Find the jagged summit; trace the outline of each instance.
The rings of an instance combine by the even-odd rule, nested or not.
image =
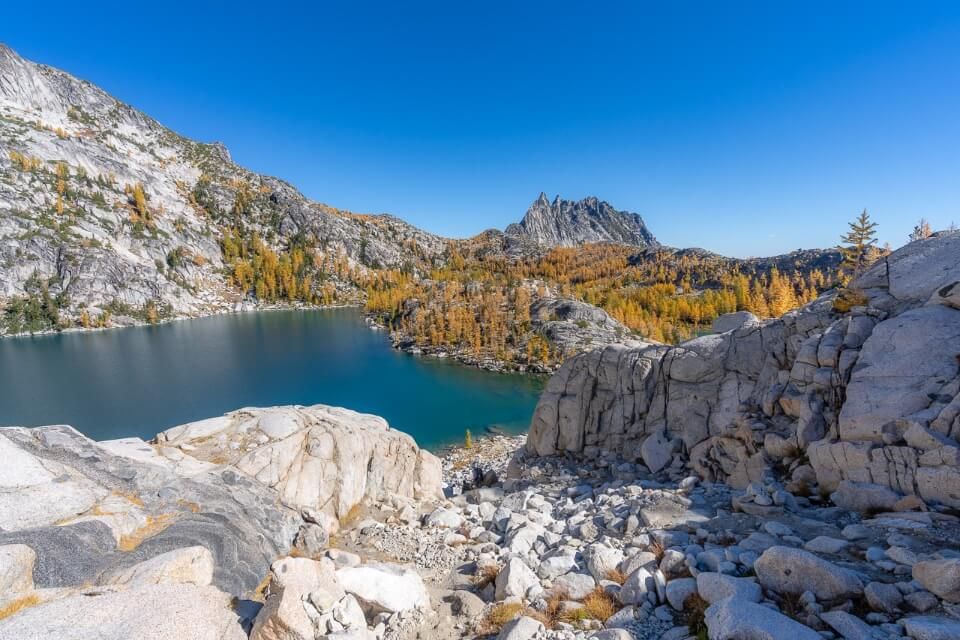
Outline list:
[[[595,242],[611,242],[640,247],[658,246],[658,242],[638,214],[615,209],[612,205],[593,196],[578,201],[562,200],[558,194],[551,203],[546,194],[542,192],[519,223],[509,225],[505,231],[507,235],[523,238],[545,246],[575,246]]]

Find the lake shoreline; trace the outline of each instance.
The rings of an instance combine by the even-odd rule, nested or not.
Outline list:
[[[369,328],[375,331],[385,331],[390,337],[391,346],[396,350],[413,356],[437,359],[448,359],[461,365],[495,373],[511,373],[533,376],[550,376],[560,367],[530,367],[491,357],[479,358],[459,350],[451,350],[440,347],[423,347],[410,343],[409,336],[396,336],[377,314],[366,312],[363,304],[354,303],[315,305],[301,303],[263,305],[245,302],[240,308],[212,310],[208,313],[192,315],[182,314],[158,319],[155,323],[124,315],[123,322],[103,327],[69,327],[11,334],[0,334],[0,342],[11,339],[39,338],[60,335],[94,333],[139,327],[161,326],[179,322],[216,317],[265,312],[290,311],[310,311],[352,308],[358,309],[364,317]]]
[[[492,425],[513,434],[527,429],[544,382],[543,376],[490,372],[446,358],[414,357],[393,348],[387,335],[372,325],[356,305],[316,309],[258,309],[275,313],[236,312],[195,319],[197,323],[175,322],[125,327],[129,332],[70,330],[36,337],[43,340],[0,340],[0,378],[9,382],[0,389],[0,424],[30,426],[70,424],[96,441],[136,436],[146,441],[169,427],[218,415],[242,407],[329,404],[385,416],[392,427],[410,434],[421,445],[433,451],[461,441],[467,428],[479,435]]]

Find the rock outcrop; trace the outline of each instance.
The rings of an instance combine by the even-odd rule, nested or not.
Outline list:
[[[284,504],[298,510],[306,509],[327,515],[336,520],[344,518],[363,501],[379,502],[391,498],[414,500],[436,499],[442,496],[440,460],[420,449],[409,435],[391,428],[383,418],[336,407],[317,405],[312,407],[284,407],[264,409],[243,409],[226,415],[174,428],[157,435],[158,446],[177,448],[198,460],[228,465],[277,492]]]
[[[593,456],[605,450],[661,468],[666,455],[671,461],[667,469],[679,474],[687,463],[705,479],[724,481],[741,488],[761,479],[772,466],[780,465],[799,484],[818,484],[821,492],[834,492],[847,481],[887,488],[894,497],[917,496],[928,502],[960,507],[960,313],[954,293],[960,280],[960,234],[947,232],[910,244],[879,261],[855,281],[850,290],[862,299],[838,300],[832,291],[807,306],[773,320],[761,321],[741,316],[717,323],[726,332],[704,336],[676,346],[648,344],[631,348],[615,345],[569,359],[550,380],[536,410],[526,445],[529,452],[540,455],[571,453]]]
[[[639,247],[658,246],[657,241],[638,214],[620,211],[606,202],[591,197],[578,201],[561,200],[558,195],[551,204],[545,194],[541,193],[525,214],[521,222],[509,225],[505,231],[506,236],[550,247],[566,247],[599,242],[610,242]]]
[[[410,437],[392,429],[379,417],[321,405],[244,410],[168,430],[153,445],[134,439],[96,443],[67,426],[0,429],[0,447],[5,463],[0,473],[0,548],[17,551],[24,544],[36,554],[33,576],[37,588],[74,588],[83,584],[129,585],[169,583],[210,584],[239,596],[255,588],[275,558],[290,550],[295,541],[311,535],[319,548],[340,521],[365,502],[434,500],[441,495],[440,461],[418,448]]]

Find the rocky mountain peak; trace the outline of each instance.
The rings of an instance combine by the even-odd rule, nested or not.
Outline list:
[[[612,205],[593,196],[578,201],[564,200],[558,194],[551,203],[546,194],[542,192],[530,207],[521,222],[507,227],[506,233],[511,236],[518,237],[546,246],[574,246],[596,242],[610,242],[640,247],[658,246],[657,241],[638,214],[615,209]]]

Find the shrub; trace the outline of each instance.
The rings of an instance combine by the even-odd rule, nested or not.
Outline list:
[[[846,288],[840,288],[833,304],[833,310],[839,313],[847,313],[853,308],[859,306],[864,306],[868,304],[869,300],[865,294],[861,290]]]

